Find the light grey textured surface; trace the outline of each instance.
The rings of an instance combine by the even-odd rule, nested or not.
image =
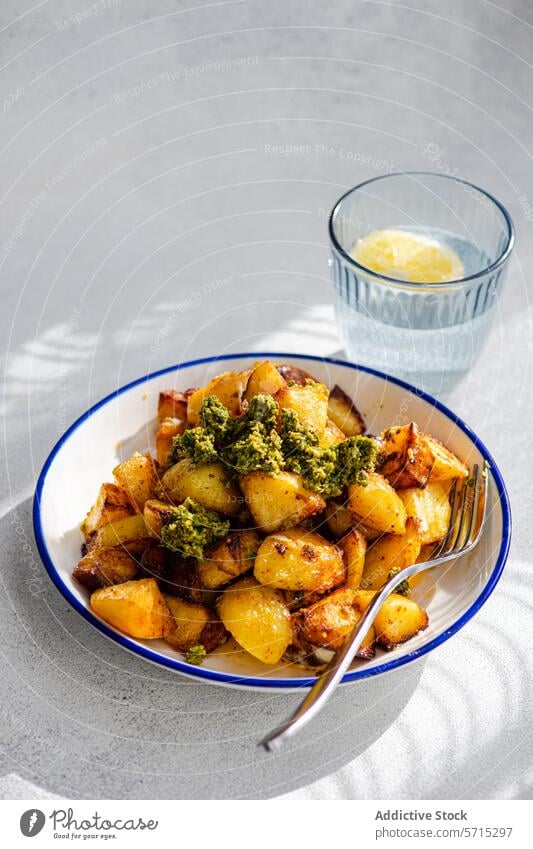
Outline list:
[[[531,321],[528,298],[533,219],[531,170],[533,9],[526,0],[505,3],[414,0],[407,5],[376,0],[195,2],[3,0],[0,12],[2,54],[1,159],[1,328],[6,350],[2,420],[7,444],[6,469],[1,481],[2,586],[0,624],[2,773],[30,781],[47,793],[70,797],[139,798],[272,796],[294,790],[296,797],[441,798],[532,796],[532,567],[528,531],[531,513]],[[503,581],[478,617],[421,666],[343,691],[293,749],[271,758],[255,749],[255,739],[284,716],[295,697],[235,692],[194,684],[128,655],[93,631],[61,598],[43,574],[33,543],[29,510],[35,479],[51,446],[67,425],[91,403],[136,376],[183,359],[235,350],[275,348],[329,354],[338,349],[328,287],[326,215],[337,195],[362,179],[402,167],[455,172],[489,189],[509,207],[517,224],[518,244],[497,323],[484,357],[449,401],[486,441],[506,476],[514,509],[514,547]],[[1,785],[15,797],[25,785],[16,778]]]

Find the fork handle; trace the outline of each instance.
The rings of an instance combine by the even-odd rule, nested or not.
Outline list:
[[[262,740],[260,745],[268,751],[274,751],[280,749],[285,741],[303,728],[319,712],[330,697],[352,662],[365,637],[369,631],[380,608],[385,600],[401,581],[404,576],[394,575],[373,598],[369,605],[355,625],[349,636],[319,676],[315,683],[291,717]]]

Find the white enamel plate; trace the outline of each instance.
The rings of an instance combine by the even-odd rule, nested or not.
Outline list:
[[[184,363],[139,379],[102,400],[77,420],[54,447],[39,476],[34,503],[34,527],[37,544],[45,566],[54,583],[75,609],[93,626],[121,646],[153,662],[197,678],[227,686],[261,689],[289,689],[311,685],[315,680],[308,671],[295,665],[282,663],[270,668],[242,652],[231,639],[197,666],[188,665],[181,654],[161,640],[145,641],[130,638],[104,622],[89,609],[89,595],[70,575],[79,558],[83,539],[78,526],[94,501],[101,483],[110,479],[113,467],[135,450],[144,450],[153,444],[158,393],[165,389],[183,390],[202,385],[221,372],[231,369],[242,370],[263,359],[300,366],[332,388],[337,383],[355,402],[372,433],[413,420],[444,443],[471,467],[487,459],[492,469],[486,528],[474,553],[427,577],[417,586],[412,596],[428,610],[429,628],[392,652],[378,650],[373,660],[357,661],[342,683],[352,683],[414,661],[447,640],[477,612],[495,588],[505,564],[510,543],[511,529],[509,502],[501,474],[482,442],[458,417],[439,402],[403,382],[362,367],[332,359],[271,352],[232,355]]]

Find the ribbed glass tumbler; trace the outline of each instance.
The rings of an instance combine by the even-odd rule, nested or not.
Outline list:
[[[349,358],[357,363],[373,367],[404,379],[427,391],[437,395],[450,389],[466,374],[479,355],[495,315],[497,300],[503,285],[514,241],[513,225],[507,210],[488,193],[467,182],[441,174],[418,172],[404,172],[381,176],[357,186],[340,198],[331,213],[329,227],[332,249],[331,269],[335,296],[335,306],[340,335]],[[429,237],[452,249],[462,260],[464,271],[462,279],[444,283],[409,282],[375,273],[360,264],[350,255],[357,241],[371,232],[385,229],[404,230]]]

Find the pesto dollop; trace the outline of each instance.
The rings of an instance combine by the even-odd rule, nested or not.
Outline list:
[[[352,484],[366,485],[367,472],[373,470],[377,456],[377,446],[373,439],[362,436],[350,437],[332,446],[320,448],[318,436],[314,429],[303,424],[294,410],[282,409],[280,417],[277,402],[270,395],[257,395],[250,402],[248,410],[238,418],[233,418],[219,399],[212,395],[204,399],[200,413],[200,425],[175,438],[172,455],[173,462],[186,455],[196,464],[213,462],[218,459],[226,465],[231,476],[259,470],[274,476],[284,469],[301,475],[307,488],[329,498],[340,495],[346,486]]]
[[[230,521],[219,518],[218,514],[203,507],[191,498],[187,498],[181,505],[172,509],[170,521],[163,526],[161,532],[161,541],[164,546],[173,551],[178,552],[186,557],[203,558],[205,547],[228,534],[230,527]]]

